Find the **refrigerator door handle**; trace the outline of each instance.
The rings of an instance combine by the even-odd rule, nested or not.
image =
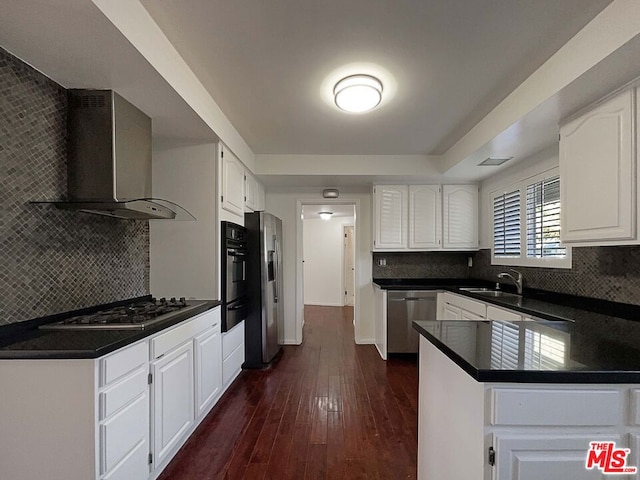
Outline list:
[[[274,246],[275,250],[274,269],[274,285],[273,289],[274,295],[274,303],[278,303],[279,299],[278,285],[279,279],[279,245],[277,235],[273,235]]]

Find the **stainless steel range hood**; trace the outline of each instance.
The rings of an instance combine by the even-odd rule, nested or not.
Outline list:
[[[152,154],[151,119],[115,92],[110,90],[99,90],[73,89],[68,91],[68,201],[54,202],[58,208],[75,210],[126,219],[175,219],[176,213],[171,209],[153,200],[151,190]]]

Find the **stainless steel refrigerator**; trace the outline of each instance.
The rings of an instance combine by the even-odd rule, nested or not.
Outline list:
[[[247,288],[247,297],[249,301],[249,309],[245,325],[245,359],[244,368],[262,368],[267,367],[281,349],[284,317],[283,306],[282,257],[282,221],[274,215],[264,212],[245,214],[245,226],[247,230],[247,260],[246,264]]]

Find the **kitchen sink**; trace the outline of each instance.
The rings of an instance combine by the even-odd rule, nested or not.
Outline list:
[[[474,294],[488,297],[501,298],[521,298],[521,295],[519,295],[489,288],[483,287],[460,287],[459,290]]]
[[[475,293],[475,294],[489,297],[506,298],[521,298],[521,295],[514,294],[501,291],[489,290],[469,290],[470,293]]]

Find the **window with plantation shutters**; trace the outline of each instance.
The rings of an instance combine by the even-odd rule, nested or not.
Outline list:
[[[560,239],[561,220],[560,187],[560,179],[557,167],[543,173],[524,179],[505,188],[492,192],[490,199],[493,216],[492,221],[493,232],[491,259],[492,265],[528,266],[558,268],[571,268],[571,248],[561,244]]]
[[[527,220],[526,231],[526,243],[527,258],[564,258],[566,254],[566,248],[560,244],[560,180],[557,176],[528,185],[526,191],[526,216]]]
[[[520,193],[520,189],[494,196],[493,201],[493,251],[495,257],[519,257],[521,253],[521,233]]]

